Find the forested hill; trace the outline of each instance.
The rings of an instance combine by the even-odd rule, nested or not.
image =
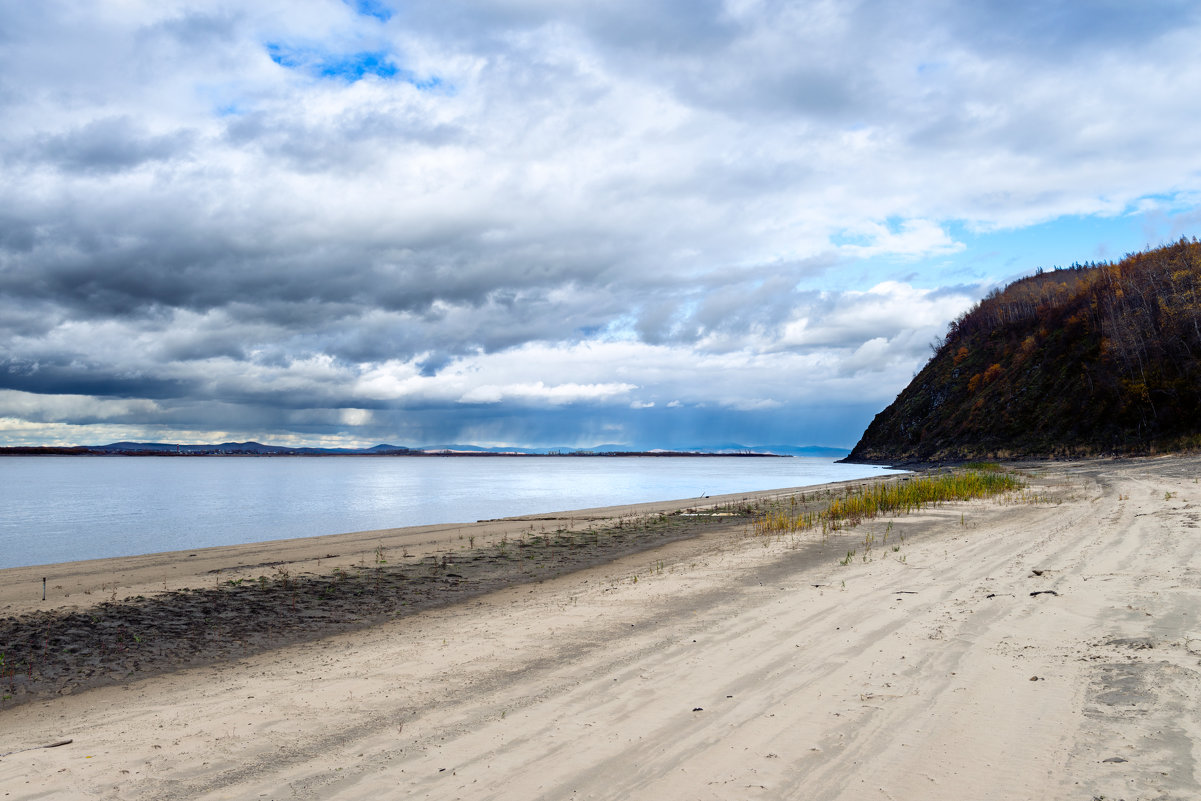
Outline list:
[[[952,324],[931,360],[889,407],[876,416],[846,461],[921,461],[989,457],[1048,456],[1159,452],[1201,445],[1201,244],[1195,239],[1129,256],[1117,264],[1075,265],[1025,278],[992,293]]]

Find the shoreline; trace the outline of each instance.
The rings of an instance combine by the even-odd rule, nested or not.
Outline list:
[[[257,568],[282,566],[294,572],[330,572],[336,568],[348,569],[369,562],[379,546],[391,553],[408,553],[417,560],[461,549],[473,540],[480,545],[491,545],[506,537],[515,537],[532,526],[538,529],[593,527],[626,518],[708,509],[739,502],[764,500],[890,479],[895,474],[803,486],[531,514],[462,523],[446,523],[378,529],[76,561],[0,569],[0,616],[93,603],[117,590],[115,601],[151,593],[207,586],[218,571],[225,579],[244,577]],[[47,600],[41,601],[42,579],[46,578]]]
[[[0,710],[0,784],[15,799],[79,796],[163,801],[238,797],[344,799],[401,793],[426,798],[792,798],[801,785],[808,799],[945,801],[978,796],[982,786],[1000,798],[1198,797],[1201,694],[1201,457],[1024,464],[1031,489],[1006,500],[960,502],[834,532],[764,537],[729,525],[540,581],[510,586],[459,603],[238,658]]]
[[[729,453],[700,451],[579,451],[542,453],[514,451],[497,451],[415,450],[372,452],[307,452],[283,448],[261,451],[230,451],[213,449],[208,446],[192,446],[188,451],[154,450],[115,450],[85,447],[40,447],[10,446],[0,448],[0,457],[15,456],[66,456],[156,458],[160,457],[191,458],[324,458],[355,457],[382,458],[466,457],[575,458],[651,458],[662,457],[685,458],[794,458],[798,455],[754,451]]]
[[[0,669],[0,712],[43,699],[247,657],[456,605],[509,588],[542,583],[685,540],[726,535],[751,527],[754,505],[776,498],[825,495],[867,482],[863,479],[802,487],[521,516],[459,524],[397,528],[0,570]]]

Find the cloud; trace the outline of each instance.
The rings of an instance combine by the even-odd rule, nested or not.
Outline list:
[[[884,254],[908,258],[944,255],[964,250],[964,245],[953,240],[942,227],[928,220],[903,220],[898,226],[890,226],[872,221],[864,221],[854,232],[848,231],[849,236],[863,240],[865,244],[845,243],[841,249],[849,255],[859,258],[868,258]]]
[[[620,383],[590,384],[586,385],[572,383],[547,386],[543,382],[501,385],[484,385],[473,387],[463,394],[458,400],[462,403],[497,403],[505,400],[540,401],[555,405],[607,399],[615,395],[625,394],[637,387],[635,385]]]
[[[968,310],[983,287],[964,287],[951,292],[917,288],[905,283],[887,280],[865,291],[854,291],[824,296],[808,310],[809,314],[799,314],[786,324],[781,334],[781,343],[794,348],[822,346],[852,348],[871,342],[883,341],[910,340],[915,332],[929,341],[943,332],[948,322]]]
[[[844,440],[908,380],[946,324],[1003,277],[972,265],[974,239],[1076,214],[1114,221],[1135,214],[1152,229],[1190,233],[1198,198],[1197,109],[1179,99],[1201,80],[1195,4],[1158,1],[1151,10],[1066,3],[958,4],[703,2],[568,4],[443,0],[258,3],[173,1],[151,4],[29,4],[5,12],[0,53],[0,167],[0,388],[24,399],[10,415],[42,426],[117,419],[150,431],[249,433],[259,438],[480,436],[493,441],[563,437],[570,428],[604,437],[680,432],[692,424],[767,435],[809,415],[848,426]],[[861,408],[859,422],[819,411],[821,403]]]
[[[148,163],[186,158],[192,139],[191,131],[177,130],[167,134],[154,134],[126,116],[97,118],[78,128],[51,135],[32,155],[57,166],[64,171],[101,172],[114,172],[134,169]]]
[[[144,399],[119,399],[101,398],[81,395],[61,394],[47,396],[10,390],[0,390],[0,417],[39,423],[72,421],[76,424],[88,424],[103,421],[137,422],[156,415],[161,410],[157,403]]]

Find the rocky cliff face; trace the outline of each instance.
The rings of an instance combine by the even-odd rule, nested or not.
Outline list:
[[[1079,265],[1031,276],[993,293],[952,324],[932,359],[889,407],[876,416],[847,460],[887,462],[1151,452],[1201,446],[1201,245],[1196,239],[1129,256],[1117,264]]]

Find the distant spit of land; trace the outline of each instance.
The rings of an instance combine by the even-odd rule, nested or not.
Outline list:
[[[551,449],[484,447],[464,445],[414,447],[381,444],[368,448],[329,448],[274,446],[251,441],[214,444],[188,444],[121,442],[104,445],[54,446],[22,446],[0,447],[0,455],[161,456],[400,456],[423,457],[490,456],[629,457],[711,457],[718,456],[777,457],[786,456],[841,457],[849,453],[847,449],[818,446],[756,446],[724,445],[717,448],[632,450],[621,446],[600,446],[590,449],[555,448]]]

